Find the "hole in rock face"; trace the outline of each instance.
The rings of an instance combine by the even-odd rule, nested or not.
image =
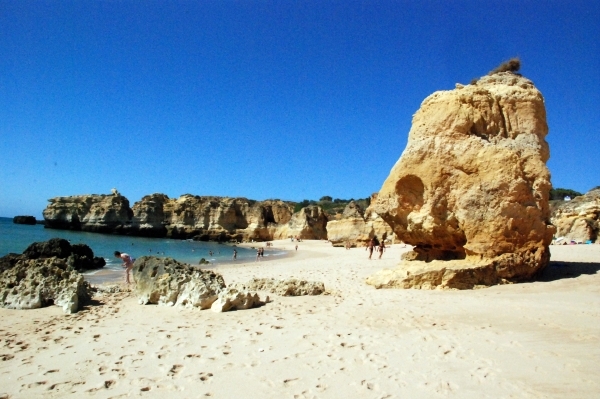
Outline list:
[[[398,201],[403,209],[409,210],[417,209],[417,210],[421,208],[424,202],[424,195],[425,189],[422,180],[418,177],[414,175],[408,175],[401,178],[396,184],[396,193],[398,197]]]
[[[159,266],[155,266],[152,270],[151,276],[149,277],[153,277],[152,278],[156,276],[157,275],[158,267]]]

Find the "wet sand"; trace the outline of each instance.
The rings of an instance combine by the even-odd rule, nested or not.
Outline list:
[[[149,397],[195,398],[199,397],[296,398],[566,398],[600,398],[600,382],[597,371],[600,349],[600,245],[552,246],[552,262],[538,282],[499,286],[469,291],[377,290],[363,282],[367,276],[384,267],[392,267],[407,248],[395,244],[380,260],[368,260],[364,248],[345,250],[321,241],[304,241],[292,256],[267,262],[247,262],[218,266],[227,283],[244,282],[253,277],[294,278],[323,281],[332,295],[309,297],[280,297],[270,294],[273,301],[257,309],[225,313],[140,305],[130,292],[100,295],[92,305],[75,315],[64,315],[59,307],[25,311],[0,309],[0,394],[13,398]],[[288,240],[274,243],[292,249]]]

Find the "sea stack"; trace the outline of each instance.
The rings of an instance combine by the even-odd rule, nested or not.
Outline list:
[[[550,258],[549,248],[555,229],[551,224],[549,206],[550,174],[546,164],[549,157],[549,148],[545,139],[548,129],[543,96],[530,80],[512,72],[494,72],[469,85],[457,85],[455,90],[435,92],[425,99],[414,116],[406,148],[383,184],[373,208],[392,228],[399,239],[415,247],[394,270],[383,270],[368,278],[367,283],[379,288],[389,287],[410,288],[450,288],[465,289],[532,279],[546,267]]]

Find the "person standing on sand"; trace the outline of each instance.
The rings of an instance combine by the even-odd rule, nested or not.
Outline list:
[[[381,259],[383,253],[385,249],[386,248],[383,240],[380,242],[379,249],[379,255],[378,259]]]
[[[371,239],[367,245],[367,246],[366,250],[369,252],[369,256],[368,259],[371,259],[373,252],[375,244],[373,239]]]
[[[130,255],[129,255],[125,253],[120,253],[119,251],[115,251],[114,254],[115,257],[119,258],[123,261],[122,268],[123,266],[126,270],[126,283],[130,285],[130,272],[133,267],[133,260]]]

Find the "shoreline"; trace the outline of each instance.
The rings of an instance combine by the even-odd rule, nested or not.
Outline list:
[[[552,261],[538,281],[461,291],[380,289],[365,285],[365,278],[378,270],[395,266],[406,249],[396,243],[378,259],[368,260],[364,248],[343,249],[321,241],[303,241],[294,255],[269,261],[222,265],[218,268],[227,283],[243,283],[254,277],[282,279],[296,278],[323,282],[330,295],[285,297],[270,294],[271,301],[258,308],[225,313],[139,304],[130,289],[112,294],[101,291],[92,304],[76,314],[66,316],[58,306],[23,311],[0,309],[1,354],[0,371],[0,393],[13,397],[197,397],[233,397],[266,398],[307,397],[330,398],[436,397],[455,398],[510,397],[529,398],[598,398],[600,387],[596,371],[600,348],[600,245],[550,246]]]
[[[258,264],[271,262],[281,260],[295,256],[295,251],[273,246],[275,247],[265,247],[265,256],[258,261],[254,258],[251,260],[244,260],[240,259],[236,261],[232,259],[224,261],[201,265],[197,264],[192,264],[188,262],[181,262],[202,269],[214,270],[218,272],[221,268],[228,267],[244,267],[249,264],[259,263]],[[93,285],[111,285],[124,283],[125,279],[125,269],[119,270],[107,269],[103,269],[90,270],[82,273],[86,281]],[[256,243],[233,244],[249,248],[256,248]],[[285,251],[280,254],[268,254],[273,251]]]

